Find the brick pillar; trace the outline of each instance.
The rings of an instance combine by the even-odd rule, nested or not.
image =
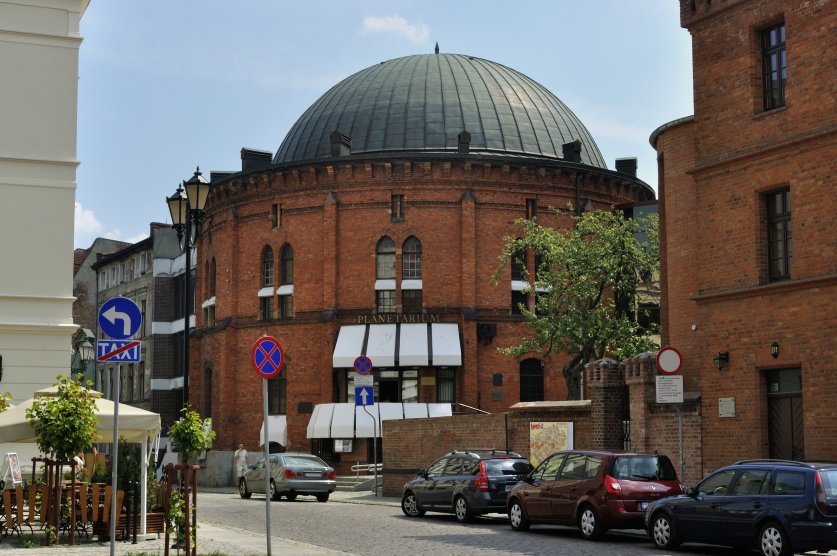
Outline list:
[[[612,359],[607,358],[589,363],[585,366],[585,383],[589,389],[591,400],[591,415],[592,445],[598,448],[618,450],[623,448],[623,427],[622,423],[627,402],[626,388],[624,383],[622,366],[619,362]]]
[[[476,265],[476,215],[475,198],[472,190],[466,190],[461,197],[460,211],[461,273],[461,288],[462,296],[461,305],[466,312],[474,313],[477,301],[476,296],[476,282],[477,278]],[[487,383],[481,384],[479,375],[478,344],[476,336],[476,323],[466,316],[463,320],[462,339],[463,363],[462,370],[461,399],[463,403],[479,408],[485,402],[490,403],[490,387]],[[481,392],[481,385],[486,392]]]
[[[336,293],[337,289],[337,264],[337,217],[338,201],[333,192],[329,192],[324,201],[323,212],[323,252],[322,256],[323,264],[323,289],[323,309],[335,309],[337,305]]]
[[[624,361],[624,379],[628,389],[630,423],[631,445],[629,449],[642,452],[649,452],[653,450],[649,438],[649,418],[650,414],[649,403],[655,400],[656,353],[646,352]]]

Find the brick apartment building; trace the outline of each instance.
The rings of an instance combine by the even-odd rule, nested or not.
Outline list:
[[[835,404],[837,397],[837,291],[837,107],[837,5],[834,1],[806,2],[775,0],[681,0],[681,25],[693,35],[694,116],[669,123],[656,130],[650,140],[659,153],[663,342],[682,352],[687,389],[700,393],[704,471],[737,459],[759,457],[837,460]]]
[[[333,458],[334,440],[356,438],[349,459],[367,461],[368,450],[354,406],[353,360],[362,353],[372,359],[379,402],[460,404],[499,413],[518,401],[566,400],[561,356],[546,358],[534,353],[516,360],[498,352],[497,347],[514,344],[527,333],[517,303],[535,303],[521,291],[525,285],[518,266],[507,267],[498,283],[491,282],[506,237],[515,233],[514,220],[535,215],[542,224],[563,226],[549,208],[581,207],[586,210],[653,201],[654,191],[636,177],[636,159],[622,159],[610,171],[586,128],[562,102],[533,80],[507,67],[476,57],[435,53],[391,60],[361,71],[331,88],[298,119],[276,153],[242,149],[242,171],[212,173],[206,218],[198,246],[197,327],[190,342],[190,401],[214,422],[217,450],[232,450],[239,442],[258,447],[262,415],[262,383],[250,364],[251,346],[264,334],[277,338],[285,350],[286,369],[268,384],[272,437],[288,450],[312,450]],[[339,406],[317,414],[318,405]],[[326,434],[318,434],[325,418]],[[532,256],[526,263],[534,271]]]

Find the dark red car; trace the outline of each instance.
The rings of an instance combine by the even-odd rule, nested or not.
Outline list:
[[[526,531],[532,523],[576,525],[586,539],[597,539],[608,529],[644,528],[644,512],[649,503],[664,497],[683,493],[683,487],[669,458],[664,455],[586,450],[572,450],[553,454],[541,463],[508,493],[507,504],[511,527],[517,531]]]

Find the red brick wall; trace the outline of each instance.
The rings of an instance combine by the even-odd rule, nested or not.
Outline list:
[[[492,414],[457,415],[451,417],[389,421],[383,422],[383,495],[388,496],[400,496],[404,483],[414,478],[419,469],[425,468],[437,458],[455,449],[459,450],[482,448],[507,448],[529,458],[530,422],[546,421],[573,422],[574,448],[593,448],[588,444],[590,437],[590,413],[589,402],[576,402],[531,404],[527,407],[513,407],[508,413]]]
[[[702,419],[701,470],[708,471],[737,459],[769,456],[766,372],[771,369],[801,369],[805,458],[837,459],[837,424],[830,409],[837,394],[837,340],[837,227],[834,177],[837,173],[837,82],[833,77],[837,54],[833,30],[837,25],[837,4],[775,0],[711,2],[697,0],[695,14],[686,0],[681,2],[682,21],[692,35],[695,101],[695,120],[661,131],[656,147],[665,164],[660,189],[663,289],[663,342],[678,348],[683,355],[687,390],[699,394]],[[790,189],[793,251],[790,281],[768,282],[764,193],[786,187]],[[785,107],[763,113],[761,106],[758,30],[784,20],[787,34],[788,77]],[[718,404],[721,397],[735,397],[735,417],[720,417]],[[730,364],[719,372],[711,361],[719,351],[729,351]],[[770,344],[775,341],[781,347],[777,358],[770,357]]]
[[[262,170],[214,184],[208,203],[206,225],[198,246],[198,304],[207,298],[201,274],[208,260],[216,259],[216,326],[206,330],[200,316],[190,364],[190,400],[203,404],[202,378],[207,367],[213,372],[212,414],[217,432],[216,449],[232,449],[240,442],[256,447],[261,420],[261,381],[249,365],[251,345],[264,333],[280,340],[287,356],[289,450],[311,450],[306,430],[310,415],[297,413],[298,402],[325,403],[339,401],[345,394],[330,361],[340,325],[355,323],[358,315],[373,314],[375,306],[375,245],[384,234],[392,237],[399,252],[398,279],[403,241],[412,235],[422,242],[424,311],[460,325],[464,365],[457,371],[456,401],[498,414],[519,400],[519,360],[501,354],[497,349],[517,342],[528,332],[520,317],[511,316],[510,268],[506,268],[497,284],[492,281],[505,236],[515,234],[514,220],[526,216],[526,198],[538,198],[539,221],[553,225],[564,224],[549,214],[548,207],[565,208],[575,197],[575,169],[564,167],[560,161],[539,161],[531,166],[520,160],[476,163],[466,158],[448,159],[431,157],[425,160],[326,160],[319,163]],[[277,280],[279,272],[279,251],[286,242],[294,249],[294,318],[287,321],[260,321],[258,292],[262,284],[260,257],[265,244],[274,249]],[[648,190],[624,175],[584,168],[580,195],[599,208],[651,198]],[[561,356],[545,358],[545,399],[566,399]],[[390,218],[390,195],[405,195],[405,219],[394,223]],[[497,335],[491,343],[477,342],[477,322],[497,323]],[[435,387],[421,386],[419,402],[435,402]],[[282,223],[276,229],[272,225],[272,204],[282,205]],[[327,323],[320,320],[325,309],[334,309],[335,317]],[[493,374],[502,375],[502,386],[493,386]],[[473,308],[475,321],[463,316]]]

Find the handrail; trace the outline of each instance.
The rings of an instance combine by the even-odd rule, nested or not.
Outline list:
[[[456,405],[484,414],[489,414],[491,413],[480,409],[469,406],[461,403],[455,402],[456,403],[452,403],[452,405]]]
[[[373,464],[360,464],[359,462],[355,465],[351,466],[351,471],[356,472],[356,479],[359,480],[360,472],[363,471],[367,474],[371,471],[375,470],[382,471],[383,467],[383,463]]]

